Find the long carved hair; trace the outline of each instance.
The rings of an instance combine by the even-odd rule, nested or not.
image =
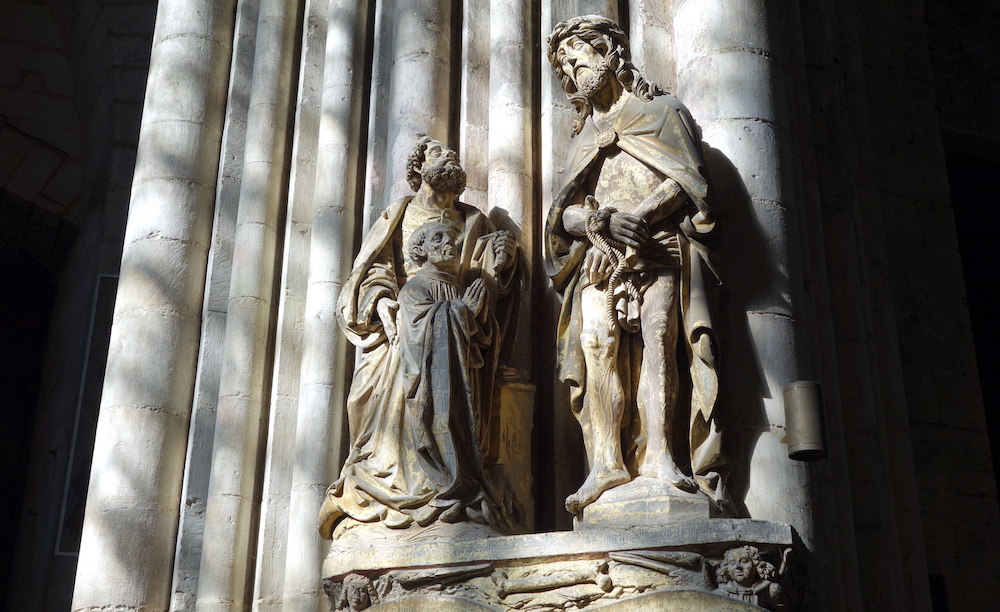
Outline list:
[[[580,133],[586,119],[592,112],[592,103],[587,97],[579,93],[571,78],[564,72],[557,57],[560,44],[569,37],[576,36],[593,46],[605,59],[609,68],[624,88],[644,101],[651,101],[654,96],[662,95],[667,92],[657,85],[646,80],[632,62],[628,38],[622,29],[609,19],[596,15],[588,15],[575,17],[557,24],[548,40],[547,56],[563,86],[569,101],[574,106],[574,135]]]

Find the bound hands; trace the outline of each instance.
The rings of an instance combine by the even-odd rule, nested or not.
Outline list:
[[[613,208],[599,209],[596,199],[589,195],[586,200],[585,208],[590,210],[589,215],[605,217],[605,231],[612,239],[633,252],[648,239],[649,235],[648,225],[641,217],[628,213],[619,212]],[[586,278],[593,284],[597,284],[608,278],[614,269],[614,265],[608,255],[595,246],[591,246],[586,253],[582,266],[582,271]]]
[[[629,247],[637,248],[643,244],[649,238],[649,231],[646,222],[641,218],[633,214],[618,212],[613,212],[608,222],[608,229],[612,238],[620,242]]]

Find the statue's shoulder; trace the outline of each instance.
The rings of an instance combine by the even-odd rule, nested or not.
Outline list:
[[[414,196],[409,195],[398,199],[385,208],[381,214],[381,219],[392,222],[394,219],[397,220],[403,215],[408,204],[412,201]]]
[[[684,115],[690,115],[687,107],[676,97],[668,93],[664,93],[655,96],[649,101],[645,101],[633,94],[627,104],[626,111],[635,114],[644,114],[652,116],[657,116],[666,113],[678,113]]]
[[[455,206],[462,214],[467,227],[478,227],[484,230],[480,233],[489,233],[495,230],[493,223],[485,213],[476,207],[460,201],[455,201]]]

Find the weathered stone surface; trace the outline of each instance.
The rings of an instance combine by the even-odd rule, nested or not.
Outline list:
[[[522,394],[494,393],[496,374],[506,371],[506,358],[517,323],[524,263],[513,233],[498,229],[478,210],[456,200],[467,180],[456,153],[444,144],[423,136],[409,156],[407,181],[417,195],[396,201],[366,236],[349,278],[339,297],[337,317],[346,336],[365,352],[356,370],[347,407],[353,446],[338,480],[331,485],[319,516],[320,533],[326,538],[337,538],[354,523],[380,523],[402,534],[408,528],[426,527],[439,520],[449,524],[470,521],[509,533],[525,522],[524,504],[515,499],[518,475],[505,476],[500,462],[503,429],[523,443],[527,440],[502,419],[497,400],[530,399]],[[524,465],[525,452],[507,448],[505,457]]]
[[[716,274],[710,255],[715,220],[706,198],[709,188],[700,136],[686,107],[641,75],[632,63],[627,36],[614,22],[602,16],[587,15],[557,23],[548,41],[548,57],[575,111],[573,130],[577,138],[569,152],[564,185],[549,211],[545,232],[547,270],[562,301],[557,327],[558,377],[569,386],[570,404],[582,427],[590,472],[581,487],[566,499],[566,510],[578,516],[610,489],[630,482],[637,475],[656,480],[680,493],[700,493],[722,510],[730,508],[725,482],[728,467],[716,405],[719,391],[717,339],[709,309],[706,289]],[[602,524],[627,525],[648,523],[648,503],[604,504],[593,517]],[[671,511],[682,507],[668,491],[653,502],[658,524]]]
[[[574,520],[575,529],[592,529],[620,525],[655,526],[667,523],[709,518],[711,505],[707,498],[699,493],[687,493],[659,480],[643,477],[639,477],[632,481],[606,491],[594,502],[586,507]]]
[[[599,610],[610,612],[751,612],[761,610],[756,606],[747,604],[717,595],[695,591],[667,591],[640,596],[633,599],[602,605]],[[373,612],[472,612],[502,610],[506,608],[488,606],[463,598],[436,595],[412,597],[375,606],[367,609]]]
[[[558,532],[455,541],[441,538],[431,531],[422,541],[392,542],[372,540],[368,548],[353,546],[346,548],[335,540],[324,564],[324,577],[341,576],[354,571],[383,570],[393,568],[484,562],[498,560],[522,560],[538,558],[586,558],[605,551],[623,551],[650,548],[672,548],[696,545],[717,545],[722,542],[725,549],[729,543],[753,542],[779,546],[791,546],[793,542],[792,528],[788,525],[757,520],[716,518],[689,521],[654,527],[649,526],[611,529],[593,529],[580,532]]]
[[[518,536],[482,537],[482,526],[467,524],[435,524],[428,528],[404,530],[405,544],[385,533],[391,530],[376,523],[359,532],[359,537],[335,540],[323,572],[334,609],[363,610],[368,604],[397,605],[420,602],[413,597],[431,595],[460,598],[447,606],[487,606],[490,610],[553,609],[622,606],[622,610],[672,609],[715,610],[758,609],[736,607],[728,597],[742,598],[742,584],[763,585],[765,596],[778,593],[787,603],[783,582],[789,575],[785,561],[793,547],[794,536],[790,526],[749,520],[707,519],[658,527],[578,531]],[[663,594],[667,592],[693,592],[684,596]],[[727,571],[719,574],[720,563]]]

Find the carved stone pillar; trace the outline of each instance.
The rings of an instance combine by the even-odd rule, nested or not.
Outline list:
[[[194,384],[203,295],[229,66],[234,13],[232,1],[170,0],[159,3],[115,314],[73,604],[73,610],[114,609],[164,609],[168,607],[185,454]]]
[[[796,60],[789,47],[791,43],[774,24],[776,18],[767,2],[687,1],[675,2],[673,14],[677,92],[701,127],[713,178],[723,186],[715,192],[734,213],[726,224],[747,228],[731,238],[724,253],[723,282],[732,297],[730,327],[735,344],[725,355],[741,363],[735,371],[743,380],[729,405],[742,408],[742,413],[729,415],[730,434],[738,435],[749,466],[745,505],[752,518],[792,524],[809,551],[823,550],[826,528],[817,518],[822,501],[820,479],[827,467],[789,460],[784,440],[785,419],[781,388],[788,383],[815,375],[814,358],[804,340],[804,328],[814,315],[804,293],[804,268],[808,259],[799,235],[802,204],[794,152],[790,67]],[[828,560],[820,560],[812,569],[827,568]],[[818,595],[824,606],[832,605],[826,595]]]
[[[446,142],[449,136],[449,119],[451,110],[450,81],[452,65],[452,0],[412,0],[396,11],[393,35],[392,58],[388,110],[387,145],[384,175],[387,187],[383,203],[371,203],[381,208],[410,192],[405,179],[407,155],[421,133]]]
[[[197,606],[198,611],[240,611],[250,595],[246,592],[247,576],[252,570],[250,551],[255,547],[252,538],[256,507],[255,492],[261,448],[262,419],[266,419],[266,382],[271,356],[269,348],[273,331],[274,280],[278,258],[278,226],[286,183],[287,116],[294,84],[292,64],[295,50],[299,3],[268,0],[261,3],[247,121],[248,125],[238,216],[235,230],[233,263],[219,392]]]
[[[368,5],[365,0],[323,0],[314,4],[325,6],[323,19],[327,22],[320,103],[319,137],[315,164],[318,169],[312,200],[311,236],[308,257],[308,274],[295,431],[294,460],[288,514],[288,540],[284,572],[283,610],[317,610],[326,604],[322,586],[321,564],[329,546],[315,529],[316,510],[322,503],[327,485],[335,478],[343,458],[340,452],[343,437],[347,435],[343,415],[346,364],[355,352],[336,327],[335,307],[342,281],[348,273],[353,253],[353,232],[358,214],[357,185],[364,47]]]

